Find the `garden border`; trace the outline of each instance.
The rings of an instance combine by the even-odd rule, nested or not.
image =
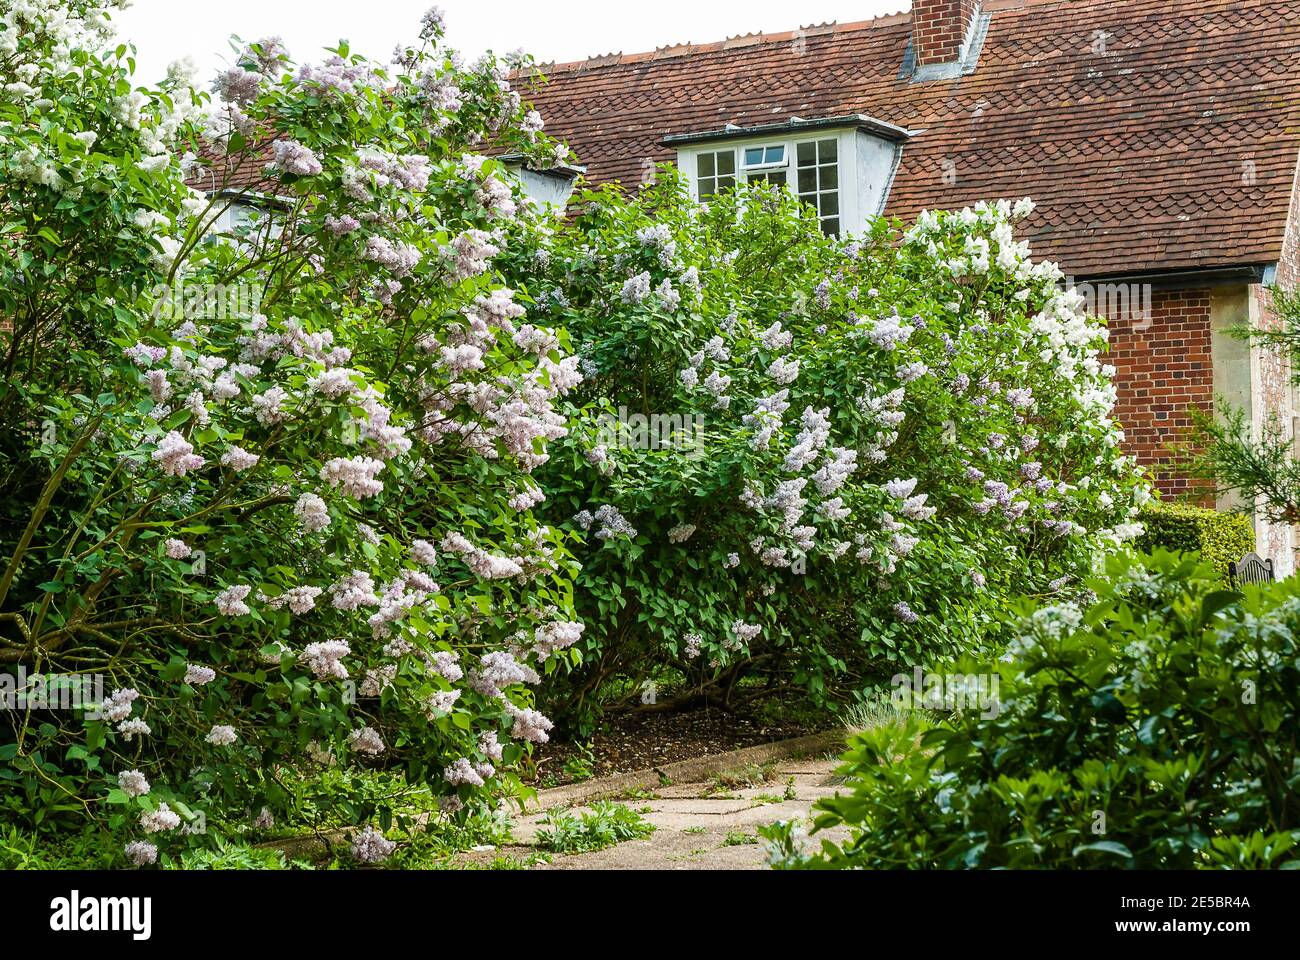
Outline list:
[[[700,783],[714,775],[752,764],[761,764],[774,760],[810,756],[829,751],[842,752],[851,731],[840,729],[684,760],[644,769],[542,790],[524,805],[521,814],[527,814],[558,807],[569,807],[601,799],[615,797],[637,789],[653,789],[664,785],[665,780],[674,784]],[[291,859],[326,850],[330,844],[346,842],[346,834],[356,828],[340,828],[317,834],[290,837],[256,844],[257,849],[278,850]],[[428,814],[424,814],[415,820],[420,826],[427,822]]]

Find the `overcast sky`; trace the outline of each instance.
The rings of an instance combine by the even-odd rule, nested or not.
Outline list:
[[[686,41],[702,43],[752,31],[781,32],[824,21],[853,22],[909,8],[910,0],[712,0],[527,0],[439,0],[446,14],[450,45],[472,56],[489,49],[503,54],[523,47],[541,61],[568,61],[616,51],[631,53]],[[229,35],[235,33],[247,41],[275,35],[283,36],[295,60],[318,59],[319,51],[345,37],[354,50],[387,61],[397,43],[414,40],[419,19],[433,0],[218,0],[206,4],[176,0],[135,0],[132,8],[115,16],[120,39],[137,44],[137,78],[141,83],[159,80],[171,61],[190,55],[200,67],[200,77],[208,81],[230,56]]]

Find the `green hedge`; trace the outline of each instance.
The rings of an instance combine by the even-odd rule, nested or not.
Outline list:
[[[1300,867],[1300,666],[1300,582],[1294,578],[1240,594],[1224,591],[1210,565],[1159,550],[1146,562],[1122,554],[1109,559],[1106,575],[1089,582],[1098,597],[1086,612],[1066,603],[1041,606],[1022,622],[1021,635],[996,670],[970,659],[943,679],[956,711],[938,723],[910,710],[852,737],[839,774],[845,779],[837,795],[817,801],[814,836],[832,828],[849,828],[811,852],[789,819],[759,830],[772,844],[774,866],[801,869],[992,869],[996,868],[1271,869]]]
[[[1160,547],[1175,552],[1198,552],[1203,560],[1212,564],[1226,577],[1229,563],[1239,560],[1244,554],[1255,549],[1254,531],[1250,519],[1244,514],[1220,512],[1183,503],[1165,503],[1154,501],[1143,508],[1142,521],[1147,529],[1135,546],[1146,553]]]

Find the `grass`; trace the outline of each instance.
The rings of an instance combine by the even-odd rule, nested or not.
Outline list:
[[[725,847],[729,846],[750,845],[759,843],[759,838],[752,834],[736,831],[729,831],[721,845]]]
[[[621,804],[605,801],[594,803],[589,811],[576,816],[569,811],[553,810],[547,813],[537,834],[538,845],[548,851],[567,854],[589,852],[606,848],[628,840],[641,839],[650,835],[655,828],[643,820],[640,814]]]
[[[739,768],[720,772],[713,777],[712,785],[705,793],[709,796],[727,794],[738,789],[750,788],[775,781],[778,774],[778,761],[772,760],[761,764],[751,763]]]

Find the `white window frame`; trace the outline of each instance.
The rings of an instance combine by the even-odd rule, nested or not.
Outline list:
[[[749,174],[786,170],[785,188],[798,195],[797,149],[800,143],[835,139],[838,175],[839,236],[846,236],[863,231],[869,218],[880,215],[901,147],[855,126],[847,126],[783,132],[703,141],[678,147],[678,169],[685,173],[691,197],[699,202],[699,173],[697,162],[701,155],[732,150],[737,182],[747,182]],[[785,150],[783,163],[746,167],[743,162],[745,148],[779,146]]]

